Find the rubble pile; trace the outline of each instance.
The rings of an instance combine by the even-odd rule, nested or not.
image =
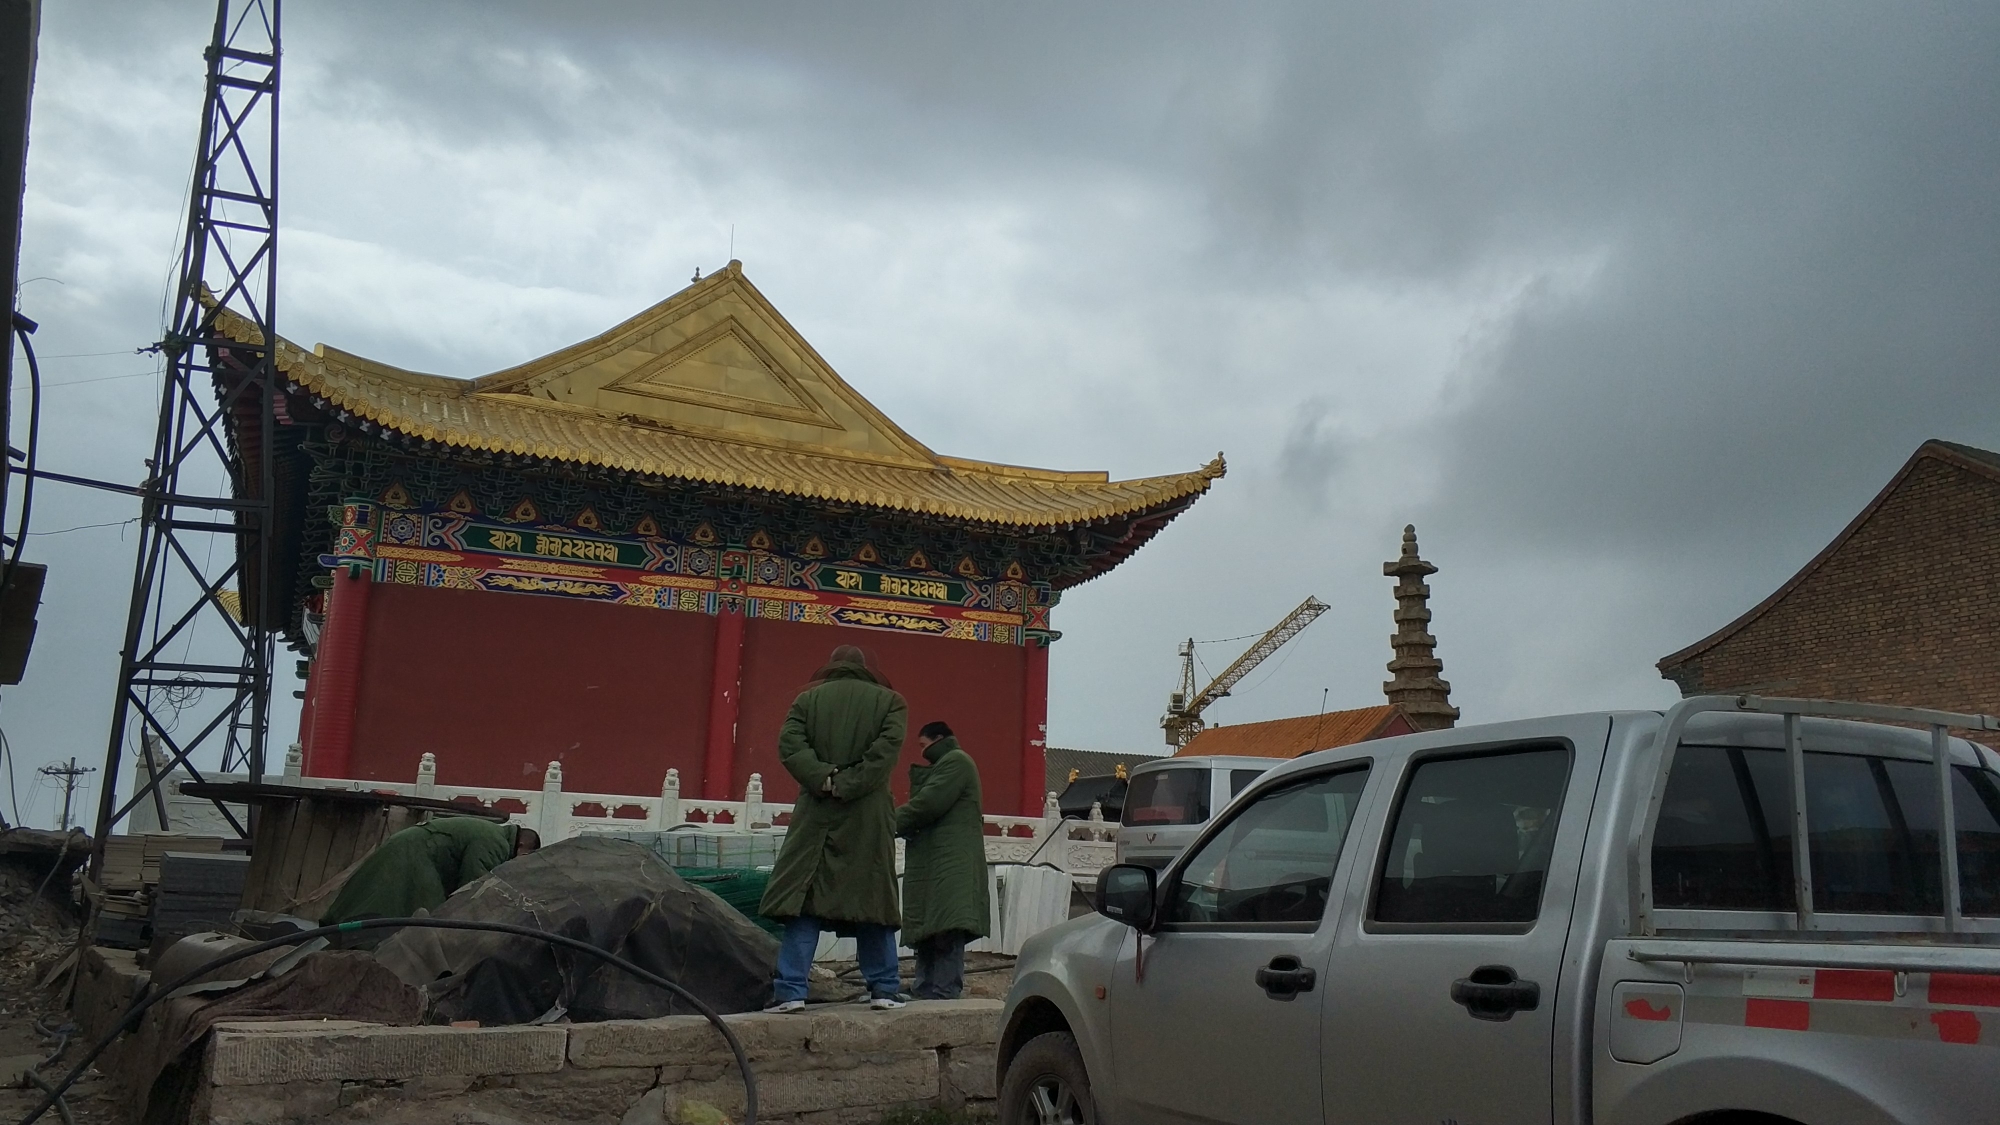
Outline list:
[[[70,888],[59,875],[44,892],[37,894],[48,874],[47,861],[38,857],[0,855],[0,1011],[35,1003],[31,993],[75,946],[78,928],[77,912],[64,901]]]

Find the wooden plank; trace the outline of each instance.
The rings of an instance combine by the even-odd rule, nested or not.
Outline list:
[[[308,802],[293,802],[280,864],[270,886],[273,910],[285,911],[299,891],[298,881],[307,846],[311,816]]]
[[[338,811],[330,804],[309,801],[301,803],[309,810],[310,822],[308,841],[292,894],[294,898],[311,893],[323,882],[326,876],[337,873],[338,869],[328,870],[326,866],[327,851],[331,843]]]
[[[325,869],[321,882],[334,878],[351,864],[355,856],[358,838],[365,830],[365,821],[367,810],[364,806],[344,805],[333,810],[333,834],[326,853]]]
[[[246,909],[262,910],[264,898],[263,888],[275,865],[278,852],[278,828],[283,817],[281,809],[267,809],[259,816],[253,840],[250,865],[240,906]]]
[[[245,893],[245,903],[249,908],[266,911],[279,911],[284,898],[281,890],[287,850],[296,811],[292,804],[288,803],[267,809],[260,821],[256,845],[253,851],[253,868]]]

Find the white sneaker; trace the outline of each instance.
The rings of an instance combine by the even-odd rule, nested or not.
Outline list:
[[[870,1004],[871,1009],[879,1011],[899,1009],[906,1006],[906,1002],[894,996],[876,996],[871,999]]]
[[[806,1006],[805,1000],[791,1000],[775,1002],[762,1010],[767,1014],[790,1014],[804,1010]]]

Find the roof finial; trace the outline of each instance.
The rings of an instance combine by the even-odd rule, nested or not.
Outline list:
[[[702,276],[698,265],[694,268],[694,273],[691,282],[699,282]]]
[[[1384,564],[1384,574],[1399,580],[1393,591],[1398,604],[1394,617],[1398,629],[1392,637],[1393,658],[1387,665],[1393,679],[1383,685],[1388,702],[1399,707],[1418,730],[1432,730],[1453,727],[1461,712],[1449,703],[1450,684],[1440,678],[1442,663],[1435,655],[1436,638],[1427,631],[1431,615],[1427,605],[1430,589],[1423,579],[1438,569],[1420,557],[1414,525],[1405,525],[1400,558]]]

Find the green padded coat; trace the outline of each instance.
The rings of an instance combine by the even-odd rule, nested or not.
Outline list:
[[[382,843],[355,869],[320,922],[325,926],[369,917],[412,917],[418,910],[435,911],[452,892],[484,875],[514,856],[518,827],[472,817],[448,816],[398,831]]]
[[[782,727],[778,749],[780,761],[801,787],[787,832],[759,911],[775,919],[809,916],[833,923],[870,923],[894,926],[900,921],[894,859],[895,806],[888,782],[906,737],[907,707],[902,695],[878,683],[862,664],[833,664],[822,681],[806,689],[795,700]],[[833,794],[822,794],[821,787],[829,776],[833,778]]]
[[[945,737],[924,750],[929,765],[912,765],[909,802],[896,810],[896,833],[906,839],[901,943],[908,946],[935,935],[958,930],[971,938],[988,935],[990,915],[980,782],[976,764],[953,737]]]

